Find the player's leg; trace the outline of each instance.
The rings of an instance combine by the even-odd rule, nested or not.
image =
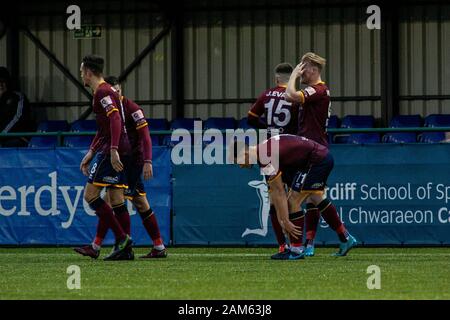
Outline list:
[[[146,255],[145,255],[140,258],[163,258],[167,257],[167,251],[164,245],[163,239],[162,239],[159,228],[155,213],[152,210],[146,196],[145,192],[139,192],[138,196],[133,197],[132,201],[142,220],[143,225],[153,242],[153,247],[151,251]]]
[[[310,199],[315,204],[323,218],[327,223],[337,234],[341,243],[339,251],[334,255],[341,256],[345,256],[352,247],[356,246],[357,243],[355,238],[351,236],[345,227],[340,218],[335,207],[330,200],[325,197],[325,193],[324,191],[328,177],[331,172],[334,165],[333,155],[329,154],[321,163],[312,167],[306,180],[304,188],[311,191]]]
[[[279,248],[278,253],[282,253],[286,251],[286,249],[288,249],[286,238],[284,234],[283,230],[278,220],[278,219],[276,211],[275,206],[271,205],[270,206],[269,214],[271,221],[272,226]]]
[[[279,248],[278,252],[270,257],[276,260],[280,259],[284,259],[284,255],[289,255],[290,251],[290,247],[287,242],[284,232],[278,219],[275,207],[272,204],[269,211],[273,229],[276,237]],[[289,189],[292,186],[293,182],[297,175],[297,170],[288,170],[285,172],[283,172],[282,178],[286,188],[287,193]],[[270,193],[270,187],[269,190]]]
[[[97,228],[95,237],[91,245],[87,246],[90,251],[92,247],[95,252],[96,256],[98,257],[101,247],[109,229],[109,228],[105,221],[103,220],[99,220],[97,224]],[[108,191],[107,191],[103,199],[110,207],[111,203],[109,199],[109,195]]]
[[[291,235],[289,236],[290,244],[290,249],[291,253],[289,259],[302,259],[304,256],[304,254],[302,246],[304,230],[304,226],[305,212],[301,208],[302,203],[305,201],[308,196],[308,193],[303,192],[298,189],[294,187],[295,183],[294,181],[293,188],[290,190],[288,198],[289,218],[291,222],[301,230],[302,234],[301,236],[295,236]],[[301,173],[299,173],[295,180],[301,179]]]
[[[125,201],[124,192],[124,188],[113,186],[109,186],[108,191],[109,199],[116,219],[126,235],[126,238],[131,242],[130,232],[131,226],[129,214],[127,208]],[[116,236],[116,241],[111,254],[106,257],[105,260],[134,260],[134,254],[131,247],[131,243],[124,245],[122,240]]]
[[[125,233],[129,235],[131,234],[131,225],[129,213],[127,207],[125,200],[124,194],[124,190],[120,188],[109,187],[108,190],[111,206],[112,207],[117,220],[118,220]]]
[[[113,211],[111,207],[100,197],[100,193],[103,187],[99,186],[93,184],[88,182],[86,185],[85,190],[84,198],[91,208],[96,214],[99,218],[99,223],[102,227],[102,230],[106,230],[110,227],[115,236],[120,242],[124,246],[128,246],[130,241],[128,236],[125,233],[116,219]],[[89,246],[96,251],[95,255],[87,255],[97,258],[100,250],[95,250],[94,245]],[[82,254],[83,253],[76,249],[76,251]],[[98,226],[98,231],[100,228]]]
[[[103,210],[107,210],[107,208],[103,208],[103,205],[95,201],[95,199],[100,198],[100,194],[102,187],[97,186],[87,183],[85,187],[84,199],[88,202],[91,208],[95,210],[96,213],[99,218],[97,225],[97,234],[99,229],[106,228],[104,229],[108,230],[108,223]],[[92,244],[80,247],[74,248],[74,251],[84,256],[88,256],[95,259],[99,258],[101,242],[104,240],[99,241],[96,237]],[[97,210],[92,206],[96,206],[99,205]],[[93,205],[90,203],[93,202]],[[100,245],[96,244],[100,243]]]
[[[314,242],[317,230],[318,225],[320,220],[320,212],[311,199],[310,195],[306,200],[306,204],[305,227],[305,231],[306,239],[304,244],[305,250],[305,256],[314,256],[315,253],[314,248]]]
[[[97,229],[96,234],[94,240],[92,244],[92,247],[97,250],[100,250],[104,240],[106,236],[109,229],[109,227],[100,221],[97,225]],[[111,203],[108,190],[107,188],[104,198],[103,198],[106,203],[111,207]]]

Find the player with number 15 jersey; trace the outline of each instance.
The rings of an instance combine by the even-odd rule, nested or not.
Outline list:
[[[274,87],[264,91],[257,99],[248,113],[248,122],[250,125],[259,129],[267,129],[270,135],[271,129],[278,129],[280,134],[297,134],[298,128],[298,115],[299,105],[295,103],[290,102],[285,99],[285,93],[289,77],[293,69],[291,65],[287,63],[280,63],[275,69],[275,77],[276,87]]]

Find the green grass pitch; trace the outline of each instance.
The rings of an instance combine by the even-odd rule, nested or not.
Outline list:
[[[169,248],[169,255],[167,259],[108,262],[79,256],[69,248],[0,248],[0,299],[450,299],[450,248],[356,248],[346,257],[337,258],[329,256],[336,249],[330,248],[318,248],[315,257],[297,261],[273,261],[268,258],[276,250],[268,248]],[[81,289],[72,290],[67,289],[67,268],[72,264],[80,267]],[[367,289],[368,276],[367,267],[371,265],[378,265],[381,271],[381,289]],[[137,256],[146,253],[146,249],[140,248],[134,250]],[[110,248],[104,248],[101,256],[109,252]]]

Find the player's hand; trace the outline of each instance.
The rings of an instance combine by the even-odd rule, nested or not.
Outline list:
[[[93,150],[89,150],[87,154],[84,157],[81,162],[80,167],[81,172],[86,176],[88,176],[89,172],[89,165],[92,159],[94,154],[92,151]]]
[[[304,73],[306,69],[306,65],[303,63],[301,63],[297,65],[293,71],[293,72],[297,77],[301,77]]]
[[[153,173],[152,164],[149,162],[145,162],[143,168],[143,174],[144,180],[148,180],[152,178],[153,177]]]
[[[290,221],[281,221],[281,223],[280,223],[285,232],[297,238],[303,235],[302,234],[300,227],[296,226]]]
[[[113,169],[117,172],[119,172],[123,171],[124,167],[121,161],[120,162],[120,157],[118,153],[117,149],[111,149],[110,154],[111,152],[111,162]]]

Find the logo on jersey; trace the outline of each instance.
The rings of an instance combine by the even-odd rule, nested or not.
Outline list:
[[[102,181],[107,183],[116,184],[119,182],[119,177],[115,176],[116,177],[106,176],[104,177],[103,177]]]
[[[316,90],[312,87],[308,87],[303,90],[309,95],[307,96],[311,96],[315,94],[316,92]]]
[[[113,105],[113,104],[112,100],[110,96],[106,96],[100,100],[103,107],[104,108],[106,109],[108,106]]]
[[[312,185],[311,188],[311,189],[315,190],[313,189],[322,189],[324,187],[324,183],[316,183]]]
[[[133,120],[136,122],[142,119],[144,119],[144,115],[142,111],[143,110],[140,110],[133,112],[132,115]]]

